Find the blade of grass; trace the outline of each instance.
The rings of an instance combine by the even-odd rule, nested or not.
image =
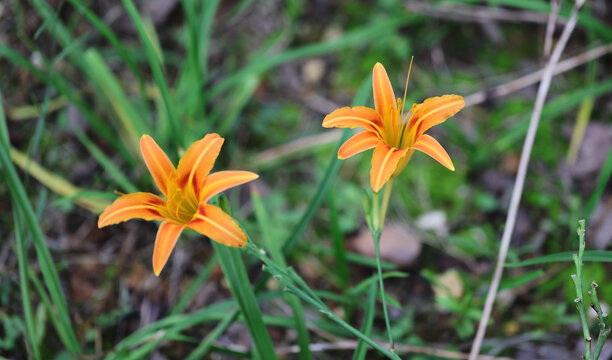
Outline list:
[[[270,221],[269,214],[258,192],[252,188],[251,194],[251,198],[253,202],[254,210],[264,242],[273,260],[283,267],[288,267],[281,250],[281,246],[273,240],[278,238]],[[305,319],[303,307],[298,298],[291,294],[286,294],[283,297],[285,301],[291,308],[295,322],[298,338],[298,345],[300,350],[299,355],[299,360],[309,360],[312,356],[310,350],[310,341]]]
[[[321,313],[326,316],[332,321],[349,332],[354,336],[364,341],[382,354],[391,359],[400,359],[396,354],[380,345],[375,341],[350,325],[334,314],[294,271],[290,269],[283,269],[265,255],[265,252],[260,251],[250,238],[249,239],[244,249],[251,255],[257,258],[265,264],[264,270],[271,274],[275,280],[279,281],[284,287],[288,291],[294,294],[307,303],[314,307]]]
[[[92,11],[80,0],[68,0],[110,43],[118,54],[125,62],[137,79],[143,105],[146,110],[145,113],[148,113],[148,105],[146,99],[146,88],[143,79],[142,74],[135,61],[128,50],[123,45],[120,39],[115,34],[109,26]]]
[[[142,43],[143,43],[149,64],[155,81],[160,91],[167,114],[168,126],[172,141],[171,143],[177,147],[182,145],[183,139],[179,137],[179,125],[174,106],[171,99],[169,89],[164,76],[163,65],[156,49],[152,36],[147,29],[135,6],[131,0],[123,0],[124,5],[137,30]]]
[[[195,360],[203,358],[205,354],[209,352],[212,347],[214,342],[218,337],[222,335],[225,330],[238,318],[239,312],[235,311],[236,312],[228,312],[225,316],[217,325],[206,337],[190,354],[185,360]]]
[[[134,183],[115,165],[114,161],[107,157],[105,153],[88,138],[86,134],[76,127],[73,132],[79,140],[92,156],[102,167],[116,182],[126,193],[138,192],[138,189]]]
[[[290,49],[275,55],[264,53],[252,59],[247,66],[226,78],[214,86],[209,93],[211,97],[217,96],[231,88],[242,86],[243,78],[254,75],[258,76],[267,71],[277,66],[287,62],[298,60],[303,58],[317,56],[340,51],[359,45],[366,43],[370,40],[383,35],[387,35],[395,29],[402,26],[424,19],[423,17],[411,14],[407,15],[406,14],[383,21],[375,21],[371,24],[359,27],[355,30],[348,32],[343,36],[337,39],[313,44],[306,45],[301,47]]]
[[[559,116],[580,105],[585,99],[592,98],[596,98],[605,94],[612,92],[612,80],[607,80],[589,87],[580,88],[576,90],[564,93],[556,98],[547,102],[542,112],[541,119],[542,122],[547,122]],[[493,147],[496,152],[505,152],[509,149],[526,134],[529,121],[529,117],[525,116],[521,121],[503,134],[493,143]]]
[[[84,60],[87,64],[87,75],[91,81],[105,96],[111,105],[121,123],[123,130],[119,134],[125,134],[128,146],[136,157],[139,153],[139,145],[140,135],[147,132],[147,128],[138,111],[130,103],[127,96],[120,85],[117,79],[110,71],[97,51],[93,49],[88,49],[84,55]]]
[[[531,265],[541,264],[545,263],[567,261],[573,261],[572,256],[576,252],[563,252],[538,257],[518,262],[506,263],[505,266],[508,267],[521,267]],[[584,261],[603,262],[612,262],[612,251],[585,250],[583,259]]]
[[[283,252],[286,255],[291,253],[298,241],[302,236],[325,198],[335,179],[341,164],[337,156],[337,152],[340,147],[351,135],[351,130],[345,129],[331,156],[329,164],[320,183],[318,184],[317,189],[304,214],[288,238],[284,243]],[[353,101],[353,106],[360,105],[365,105],[370,89],[371,81],[368,76],[362,83]]]
[[[23,233],[23,224],[19,209],[13,208],[13,215],[15,228],[16,250],[18,262],[19,280],[21,299],[26,328],[26,339],[29,344],[32,355],[35,359],[40,359],[40,353],[36,339],[36,332],[33,317],[32,306],[29,293],[27,273],[27,263],[26,248]]]
[[[348,266],[346,256],[346,251],[340,227],[338,210],[335,198],[335,194],[333,191],[328,193],[329,218],[330,226],[330,234],[332,241],[332,245],[335,263],[335,269],[338,281],[342,289],[346,290],[348,283]]]
[[[224,274],[228,282],[233,295],[237,302],[253,340],[256,349],[261,359],[276,359],[274,348],[267,329],[263,321],[260,309],[251,284],[248,277],[244,263],[242,259],[240,249],[232,248],[222,245],[213,241],[212,244]],[[225,197],[221,196],[219,200],[220,207],[227,213],[230,214],[229,205]]]
[[[170,312],[170,315],[174,315],[179,314],[184,311],[191,301],[195,296],[197,292],[210,276],[214,268],[217,264],[216,258],[211,258],[205,266],[200,270],[198,272],[196,279],[194,279],[185,291],[183,291],[181,296]]]
[[[14,148],[10,148],[10,159],[21,168],[26,171],[44,185],[56,193],[66,197],[71,197],[76,195],[85,190],[75,186],[61,177],[49,171],[30,159],[24,154]],[[100,213],[111,203],[100,200],[96,200],[91,198],[75,197],[75,203],[95,213]]]
[[[8,132],[2,135],[2,143],[0,147],[0,161],[13,202],[19,209],[24,218],[25,223],[32,234],[37,256],[43,277],[57,311],[60,323],[67,335],[67,344],[68,350],[75,354],[79,354],[81,351],[75,334],[72,328],[65,298],[61,288],[58,275],[55,266],[34,212],[28,198],[24,188],[11,161],[9,153],[10,144],[4,140],[8,140]],[[0,96],[0,122],[4,133],[7,129],[2,102]]]
[[[377,291],[377,285],[375,281],[372,281],[368,291],[368,295],[366,303],[363,324],[361,330],[365,336],[370,336],[372,328],[374,318],[375,302]],[[364,360],[367,353],[367,343],[360,339],[358,343],[353,356],[353,360]]]
[[[79,111],[88,121],[94,130],[114,147],[118,150],[121,155],[130,165],[134,166],[135,162],[134,157],[127,149],[117,138],[116,134],[95,114],[73,89],[67,81],[49,65],[44,72],[40,70],[27,59],[9,47],[0,44],[0,56],[3,56],[16,65],[23,67],[30,73],[42,81],[53,86],[58,92],[66,97],[70,102],[74,104]],[[48,63],[45,59],[44,63]]]

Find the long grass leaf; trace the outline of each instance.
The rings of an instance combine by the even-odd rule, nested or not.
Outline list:
[[[220,244],[213,241],[212,244],[224,274],[229,284],[233,295],[237,302],[260,358],[268,360],[276,359],[274,348],[267,329],[263,321],[260,309],[251,284],[248,277],[244,263],[242,259],[240,249],[232,248]],[[219,197],[220,206],[223,210],[229,213],[229,206],[225,197]]]
[[[365,336],[370,336],[374,319],[375,307],[375,302],[377,290],[377,284],[374,280],[370,285],[367,298],[363,323],[361,330]],[[353,356],[353,360],[364,360],[367,353],[367,343],[360,339],[358,343]]]
[[[10,152],[10,158],[21,168],[27,172],[48,188],[60,195],[66,197],[72,197],[86,190],[75,186],[63,178],[55,174],[44,168],[35,162],[26,155],[11,147]],[[75,203],[95,213],[99,213],[111,203],[101,200],[95,200],[91,198],[81,198],[75,197]]]
[[[534,258],[518,262],[506,263],[505,266],[508,267],[521,267],[531,265],[541,264],[545,263],[565,261],[573,261],[572,256],[576,252],[560,252],[562,253],[557,253]],[[603,262],[612,262],[612,251],[585,250],[583,259],[584,261]]]
[[[84,55],[84,60],[87,64],[87,75],[92,83],[104,94],[119,119],[124,131],[119,134],[126,134],[128,147],[136,156],[139,152],[139,145],[140,135],[147,132],[147,128],[139,112],[132,106],[117,79],[110,71],[97,51],[93,49],[88,49]]]
[[[16,250],[18,262],[19,276],[19,282],[21,299],[26,328],[26,338],[35,359],[40,359],[40,353],[36,339],[36,333],[32,310],[32,305],[30,299],[27,274],[27,263],[26,248],[23,233],[23,224],[20,212],[18,209],[13,209],[14,224],[15,226]]]
[[[85,117],[96,132],[117,149],[124,159],[130,163],[130,165],[135,165],[134,157],[127,149],[117,138],[116,133],[111,130],[106,123],[99,118],[79,96],[65,79],[51,67],[48,67],[46,73],[40,70],[27,59],[9,47],[0,44],[0,56],[3,56],[16,65],[23,67],[30,73],[42,81],[53,86],[57,91],[65,96],[69,101],[75,105],[81,114]]]
[[[305,212],[284,244],[282,252],[286,255],[292,251],[312,220],[316,212],[321,205],[333,183],[339,170],[341,163],[337,156],[337,151],[340,147],[351,135],[351,130],[345,129],[342,133],[341,137],[330,157],[329,164],[320,183],[318,185],[316,191]],[[361,105],[365,104],[369,94],[371,83],[369,76],[361,85],[352,105]]]
[[[279,244],[275,242],[275,239],[279,239],[270,220],[269,214],[258,192],[252,190],[251,197],[253,202],[254,210],[264,242],[272,258],[283,267],[287,267],[287,264],[282,253],[282,248]],[[310,341],[305,319],[303,307],[298,298],[291,294],[286,294],[283,298],[288,303],[292,310],[293,315],[298,336],[298,345],[300,350],[299,355],[299,360],[307,360],[311,358],[310,345]]]
[[[9,153],[10,144],[3,139],[0,148],[0,161],[13,202],[19,209],[24,218],[27,228],[31,231],[33,238],[38,260],[45,282],[57,311],[60,322],[68,337],[68,349],[78,355],[81,351],[75,334],[72,328],[67,308],[67,304],[60,284],[59,277],[39,224],[28,198],[25,190],[11,161]],[[0,118],[1,127],[7,128],[3,114]],[[0,104],[0,113],[4,114],[3,110]]]
[[[146,96],[146,88],[143,79],[142,74],[130,52],[125,47],[109,26],[92,11],[80,0],[68,0],[108,41],[130,69],[136,78],[138,82],[139,87],[144,106],[147,107]]]
[[[124,5],[138,32],[139,36],[144,47],[151,70],[156,84],[160,91],[167,114],[172,143],[176,146],[181,146],[183,139],[179,137],[179,126],[173,102],[172,102],[168,85],[165,79],[162,63],[151,34],[147,29],[144,22],[135,6],[131,0],[123,0]]]

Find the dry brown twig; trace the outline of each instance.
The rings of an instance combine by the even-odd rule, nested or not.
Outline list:
[[[554,73],[554,69],[558,62],[568,40],[575,27],[580,9],[586,0],[576,0],[574,8],[557,44],[544,70],[534,106],[521,156],[515,184],[513,189],[509,208],[494,274],[487,296],[483,312],[470,354],[469,360],[476,360],[479,354],[500,282],[503,274],[503,269],[515,224],[529,161],[542,111]]]
[[[424,14],[430,17],[460,22],[485,22],[496,21],[530,23],[534,23],[543,24],[549,22],[549,15],[537,12],[512,10],[501,8],[497,8],[493,9],[487,6],[473,6],[453,4],[446,6],[433,6],[428,2],[416,1],[406,2],[406,9],[411,12],[415,13]],[[563,25],[567,22],[565,19],[556,17],[555,24]]]

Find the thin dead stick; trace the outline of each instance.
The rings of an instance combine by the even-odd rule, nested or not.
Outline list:
[[[546,68],[543,68],[506,83],[493,88],[483,90],[464,97],[466,103],[466,107],[480,104],[495,97],[505,96],[539,82],[542,78]],[[612,44],[601,45],[578,55],[559,62],[554,68],[553,75],[557,75],[572,69],[603,56],[612,52]]]
[[[549,22],[549,15],[531,11],[520,11],[501,8],[492,9],[486,6],[466,6],[462,5],[440,6],[432,6],[425,2],[408,2],[405,7],[409,12],[424,14],[430,17],[460,22],[488,22],[493,21],[516,22],[526,23],[524,22],[543,24]],[[565,19],[556,17],[555,22],[562,26],[566,23]]]
[[[262,167],[268,164],[285,159],[311,148],[330,144],[336,142],[340,139],[342,130],[334,129],[322,133],[304,137],[264,151],[258,154],[251,165],[255,167]],[[545,69],[541,69],[501,85],[474,93],[464,97],[466,107],[477,105],[494,98],[505,96],[537,83],[542,79]],[[553,74],[557,75],[570,70],[608,54],[612,52],[612,44],[602,45],[570,58],[564,60],[558,63],[554,70]],[[330,107],[331,102],[325,102],[325,108]],[[332,110],[341,106],[337,105]]]
[[[551,11],[549,14],[548,20],[546,28],[544,47],[544,57],[548,58],[551,52],[552,48],[552,43],[555,26],[559,11],[560,7],[560,0],[551,0]]]
[[[523,188],[528,165],[541,114],[554,72],[554,69],[557,64],[571,34],[576,24],[579,11],[585,0],[576,0],[573,10],[569,19],[546,67],[538,90],[533,111],[521,156],[518,171],[516,177],[516,183],[513,190],[508,215],[506,221],[494,274],[487,296],[476,336],[470,353],[469,360],[476,360],[480,351],[499,285],[503,273],[503,269],[515,223]]]

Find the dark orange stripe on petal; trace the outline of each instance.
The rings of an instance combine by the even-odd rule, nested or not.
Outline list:
[[[417,140],[413,146],[413,148],[421,151],[425,153],[443,165],[450,170],[454,172],[455,168],[449,156],[442,146],[432,137],[426,134],[424,134]]]
[[[171,253],[175,246],[179,236],[184,228],[184,225],[178,225],[169,221],[165,221],[160,226],[157,233],[152,262],[153,260],[153,267],[155,275],[158,276],[167,262]]]
[[[245,245],[247,240],[246,236],[240,227],[231,217],[218,207],[208,204],[201,204],[198,213],[191,222],[187,225],[189,228],[198,232],[221,244],[232,247],[241,247]]]
[[[112,204],[107,207],[99,217],[98,224],[99,228],[136,218],[147,220],[160,220],[164,219],[165,207],[165,201],[151,193],[143,193],[134,193],[123,195],[115,200]]]
[[[141,152],[148,169],[157,186],[164,195],[167,196],[168,186],[168,181],[171,179],[175,172],[174,166],[165,153],[149,135],[143,135],[140,141]]]
[[[338,159],[345,159],[369,149],[376,147],[380,140],[376,134],[368,131],[364,131],[355,135],[348,140],[342,145],[338,151]]]
[[[396,169],[399,162],[407,153],[409,149],[401,149],[391,148],[381,141],[375,148],[372,159],[372,166],[370,174],[371,186],[374,192],[379,192],[389,179]]]
[[[248,182],[256,179],[260,176],[252,172],[246,171],[221,171],[209,175],[206,179],[200,194],[200,202],[206,202],[212,197],[228,189]]]

